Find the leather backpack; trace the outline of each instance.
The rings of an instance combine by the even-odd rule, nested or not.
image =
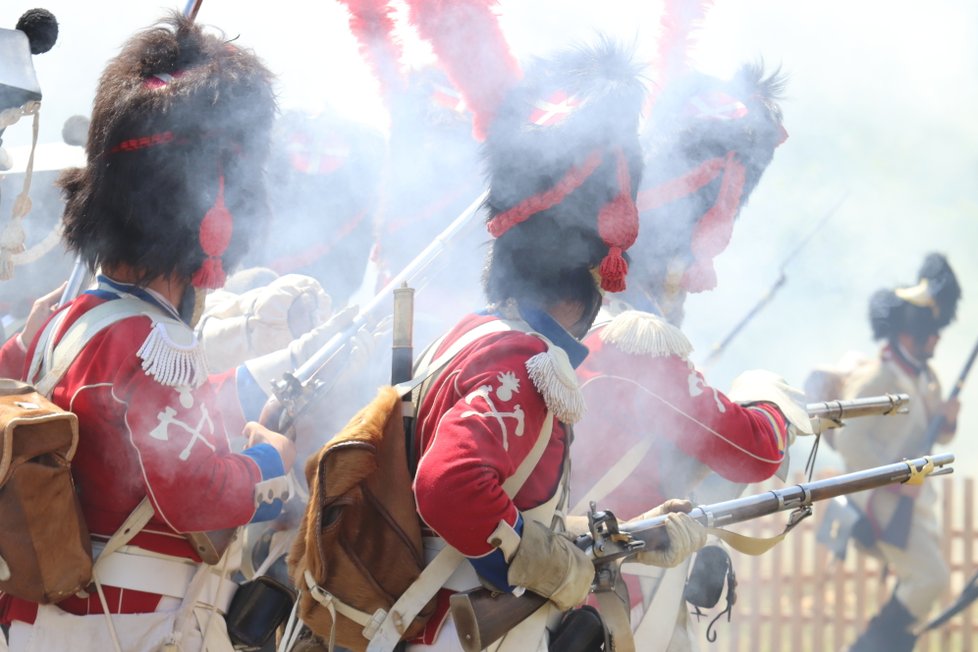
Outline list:
[[[76,416],[59,408],[27,384],[3,378],[0,382],[0,524],[0,589],[3,593],[42,604],[55,603],[74,594],[88,585],[92,577],[92,558],[91,543],[71,474],[70,465],[78,443],[78,422]]]

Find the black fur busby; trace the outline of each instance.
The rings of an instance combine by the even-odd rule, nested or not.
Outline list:
[[[64,235],[69,246],[83,256],[91,266],[131,265],[142,279],[173,275],[210,288],[223,281],[224,268],[231,268],[242,255],[258,221],[269,214],[262,168],[268,151],[275,106],[271,74],[255,55],[203,29],[175,12],[159,24],[131,38],[103,72],[95,99],[87,143],[87,168],[66,170],[59,182],[65,197]]]
[[[712,290],[716,281],[711,260],[728,245],[734,220],[754,189],[786,135],[778,102],[786,79],[777,71],[767,76],[761,63],[745,65],[728,81],[693,72],[687,73],[661,90],[642,133],[647,164],[638,200],[641,219],[640,237],[633,250],[633,277],[653,286],[663,281],[667,263],[678,258],[687,273],[682,283],[686,291]]]
[[[943,255],[932,253],[927,255],[919,271],[916,286],[879,290],[872,295],[869,308],[869,316],[874,339],[881,340],[894,340],[898,334],[908,334],[921,342],[938,333],[955,318],[957,305],[962,293],[953,270]]]
[[[485,148],[489,171],[489,230],[494,236],[484,276],[485,291],[490,302],[499,303],[509,299],[528,300],[545,307],[561,300],[576,301],[590,310],[601,304],[596,276],[604,290],[621,291],[627,266],[621,254],[633,243],[638,226],[634,198],[641,178],[642,162],[637,126],[645,91],[634,64],[621,48],[604,40],[597,47],[574,49],[529,67],[521,83],[506,97],[489,130]]]

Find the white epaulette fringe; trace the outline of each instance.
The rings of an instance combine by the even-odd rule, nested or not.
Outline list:
[[[549,410],[562,422],[573,425],[585,415],[585,402],[574,370],[566,354],[562,349],[547,342],[548,350],[533,356],[525,363],[529,376],[537,390],[541,393]]]
[[[662,318],[650,313],[634,310],[627,310],[616,317],[603,328],[599,336],[603,342],[614,344],[625,353],[633,355],[648,355],[652,357],[662,357],[673,355],[686,359],[693,350],[693,346],[686,336],[679,329]]]
[[[207,367],[205,354],[195,333],[187,326],[175,320],[159,318],[148,314],[153,321],[153,325],[149,335],[137,352],[144,371],[162,385],[173,387],[199,387],[207,380]]]

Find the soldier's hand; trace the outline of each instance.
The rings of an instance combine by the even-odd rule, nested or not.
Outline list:
[[[960,400],[956,397],[945,402],[943,408],[943,413],[946,420],[947,426],[951,427],[956,425],[960,408]]]
[[[634,559],[640,563],[667,568],[675,567],[705,545],[707,538],[706,530],[701,524],[687,515],[693,507],[689,500],[670,499],[661,505],[639,516],[635,520],[641,520],[666,515],[665,531],[668,536],[668,545],[663,548],[646,550],[637,554]]]
[[[248,442],[246,449],[264,443],[271,445],[279,454],[282,460],[286,473],[290,470],[294,464],[296,453],[294,444],[290,439],[279,433],[272,431],[256,422],[248,422],[245,426],[243,433]]]
[[[59,287],[37,299],[33,304],[27,319],[19,336],[21,343],[25,349],[30,346],[34,339],[53,311],[57,308],[59,300],[67,284],[65,281]]]
[[[549,599],[562,610],[570,609],[586,599],[594,577],[594,566],[588,556],[566,535],[552,531],[537,521],[526,520],[518,547],[510,560],[507,580],[511,585],[523,587]]]

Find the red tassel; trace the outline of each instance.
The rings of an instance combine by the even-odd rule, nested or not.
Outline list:
[[[628,266],[622,255],[623,250],[627,249],[636,241],[639,226],[638,213],[636,206],[631,196],[631,181],[626,159],[623,152],[619,150],[616,157],[617,176],[619,191],[614,198],[601,208],[598,217],[598,232],[603,241],[609,248],[609,252],[600,264],[601,287],[610,292],[620,292],[624,290]]]
[[[216,289],[222,287],[226,280],[226,276],[221,259],[217,257],[208,257],[203,262],[201,266],[194,274],[192,278],[192,283],[194,287],[205,289]]]
[[[622,255],[622,249],[616,246],[612,246],[600,265],[601,287],[608,292],[622,292],[626,287],[625,279],[628,271],[628,265]]]
[[[202,249],[207,257],[192,278],[193,285],[200,288],[213,289],[223,286],[226,276],[222,263],[221,258],[230,243],[233,226],[232,216],[224,204],[224,178],[222,173],[219,177],[219,186],[214,205],[208,210],[200,224],[199,235],[199,241]]]

